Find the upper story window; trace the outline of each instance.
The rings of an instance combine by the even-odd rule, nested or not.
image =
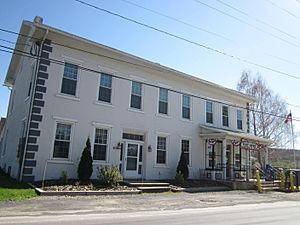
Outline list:
[[[190,96],[186,95],[182,95],[182,118],[186,119],[190,119],[191,118],[190,107]]]
[[[159,164],[166,164],[167,142],[167,138],[165,137],[158,136],[157,139],[157,152],[156,163]]]
[[[108,103],[111,103],[112,87],[112,76],[108,74],[102,73],[101,72],[100,83],[98,99],[100,101]]]
[[[229,111],[227,106],[222,106],[222,125],[228,127],[229,125]]]
[[[181,150],[183,154],[184,154],[186,158],[188,163],[190,164],[190,141],[186,139],[185,140],[181,140]]]
[[[211,101],[207,101],[206,104],[206,123],[211,123],[212,125],[213,121],[213,103]]]
[[[69,153],[71,137],[71,130],[72,126],[71,124],[61,123],[57,123],[56,130],[54,145],[53,156],[53,158],[63,158],[68,159],[69,157]]]
[[[237,110],[237,129],[241,129],[242,130],[243,129],[243,125],[241,124],[243,124],[242,111],[243,110]]]
[[[76,65],[69,63],[65,63],[64,70],[63,78],[62,82],[61,93],[75,96],[76,95],[76,91],[78,78],[78,65]]]
[[[131,95],[131,99],[130,106],[132,108],[141,110],[142,108],[142,84],[140,82],[132,81]]]
[[[168,112],[168,90],[163,88],[160,88],[159,91],[159,108],[158,110],[160,114],[166,114],[167,116]]]
[[[93,159],[95,160],[99,160],[106,161],[107,157],[108,141],[108,131],[107,129],[97,128],[95,130],[94,148],[93,155]]]

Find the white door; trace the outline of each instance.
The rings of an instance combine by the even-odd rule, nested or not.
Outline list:
[[[125,154],[124,161],[125,159],[124,168],[124,178],[126,178],[137,179],[142,177],[142,161],[143,145],[139,143],[133,142],[126,142],[125,147]]]

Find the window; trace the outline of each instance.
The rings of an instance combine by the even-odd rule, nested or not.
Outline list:
[[[206,167],[207,169],[220,170],[222,169],[222,141],[218,141],[213,145],[209,145],[211,144],[207,143],[206,154]]]
[[[130,107],[133,108],[141,110],[142,108],[142,84],[138,82],[133,81],[132,83],[131,96],[131,100]]]
[[[182,118],[186,119],[190,119],[191,115],[190,114],[190,96],[184,95],[182,95]]]
[[[112,76],[108,74],[102,73],[101,74],[100,81],[100,85],[98,99],[100,101],[108,103],[111,103],[112,85]]]
[[[70,95],[76,95],[77,81],[78,70],[78,66],[73,64],[67,63],[65,63],[64,70],[63,78],[62,82],[61,93],[67,94]]]
[[[140,141],[144,141],[144,135],[135,134],[129,133],[123,133],[122,138],[125,139]]]
[[[157,152],[156,163],[159,164],[166,164],[166,155],[167,145],[166,141],[167,143],[167,139],[166,137],[162,137],[158,136],[157,139]]]
[[[69,158],[70,139],[71,135],[71,129],[72,125],[71,124],[57,123],[55,138],[54,145],[53,158]]]
[[[168,112],[168,90],[163,88],[160,88],[159,91],[159,113],[162,114],[166,114],[167,116]]]
[[[190,149],[190,141],[188,140],[182,140],[181,143],[181,150],[182,152],[185,156],[189,164],[190,160],[189,154],[190,152],[189,147]]]
[[[108,131],[109,130],[105,129],[96,128],[95,133],[94,148],[93,155],[93,159],[96,160],[101,160],[106,161],[107,152],[108,144]]]
[[[229,115],[228,111],[228,107],[227,106],[223,106],[222,109],[222,122],[223,126],[224,126],[228,127],[229,125],[229,118],[228,114]]]
[[[237,129],[241,129],[242,130],[243,128],[242,123],[243,125],[242,112],[241,110],[237,110]]]
[[[206,104],[206,123],[211,123],[212,125],[213,121],[213,103],[209,101],[207,101]]]

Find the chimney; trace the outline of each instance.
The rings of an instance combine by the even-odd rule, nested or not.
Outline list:
[[[39,16],[36,16],[34,19],[35,24],[36,23],[43,24],[43,18]]]

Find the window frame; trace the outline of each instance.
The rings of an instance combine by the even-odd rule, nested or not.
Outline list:
[[[222,126],[225,127],[229,127],[229,107],[225,105],[223,105],[222,108]],[[227,115],[224,115],[224,108],[227,108]],[[227,123],[227,125],[223,123],[226,121]]]
[[[155,154],[155,165],[158,166],[167,166],[168,164],[168,153],[169,139],[169,135],[161,133],[157,133],[156,137],[155,148],[156,149]],[[158,155],[158,151],[162,151],[165,152],[165,163],[158,163],[157,159]],[[158,138],[165,138],[165,149],[158,149]]]
[[[214,124],[214,105],[213,101],[211,101],[207,100],[205,104],[205,122],[208,124]],[[211,114],[211,122],[209,121],[208,120],[208,113]],[[208,104],[211,104],[211,112],[209,111],[208,110]]]
[[[239,130],[243,130],[243,111],[239,109],[237,109],[236,114],[237,128]],[[240,117],[241,117],[239,120],[239,111],[240,113]],[[241,126],[242,127],[239,127],[239,123]]]
[[[111,132],[112,126],[106,124],[102,124],[94,122],[93,125],[93,136],[91,142],[91,154],[93,161],[93,163],[100,164],[107,163],[109,160],[111,144]],[[94,152],[96,133],[96,129],[102,129],[107,130],[106,151],[106,155],[105,160],[95,159],[94,158]]]
[[[182,147],[183,147],[182,144],[183,141],[188,141],[189,143],[189,147],[188,151],[189,149],[188,155],[189,153],[188,163],[188,167],[191,167],[192,165],[191,157],[192,159],[191,150],[192,142],[190,137],[181,137],[180,142],[180,157],[183,150]]]
[[[168,116],[169,114],[169,91],[168,89],[163,87],[159,87],[158,90],[158,111],[157,111],[159,115],[161,115]],[[166,106],[167,111],[166,113],[160,112],[160,104],[161,102],[167,104],[167,108]],[[161,100],[161,94],[160,96],[161,90],[165,90],[167,93],[167,98],[166,102],[165,100]]]
[[[143,105],[144,93],[144,89],[143,82],[135,80],[131,80],[130,91],[129,106],[130,110],[139,111],[143,111]],[[137,96],[141,98],[140,107],[141,108],[138,108],[132,107],[132,97],[133,95]],[[133,83],[139,83],[141,86],[141,93],[140,95],[134,94],[133,93]]]
[[[52,160],[63,161],[71,161],[72,157],[72,151],[73,139],[75,126],[75,122],[72,120],[59,119],[55,119],[53,133],[53,137],[52,146],[51,155],[50,159]],[[56,138],[57,125],[59,124],[62,124],[71,125],[70,134],[69,146],[68,153],[68,158],[54,157],[54,150]]]
[[[192,96],[188,94],[182,94],[181,97],[181,118],[184,120],[188,120],[188,121],[192,120]],[[184,97],[188,97],[189,99],[189,118],[187,118],[183,116],[184,108],[188,109],[187,108],[187,107],[184,106]]]
[[[80,87],[80,83],[81,71],[80,67],[82,66],[82,61],[73,59],[64,59],[64,67],[63,65],[61,71],[60,84],[59,88],[57,97],[58,96],[74,99],[79,99]],[[62,88],[64,76],[64,72],[65,66],[66,63],[78,66],[77,74],[75,95],[64,93],[62,92]],[[64,57],[67,58],[71,58],[69,57]],[[68,77],[67,79],[69,79]]]
[[[111,73],[103,71],[101,71],[99,75],[99,79],[97,95],[96,99],[97,99],[96,101],[102,104],[106,104],[111,105],[113,104],[113,93],[114,79],[114,75]],[[103,75],[106,75],[111,76],[111,80],[110,95],[110,102],[107,102],[99,99],[100,91],[101,87],[108,89],[109,89],[109,88],[105,86],[101,86],[101,79]]]

